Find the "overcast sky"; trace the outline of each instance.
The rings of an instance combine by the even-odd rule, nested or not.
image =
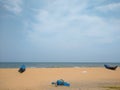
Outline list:
[[[24,61],[49,62],[120,62],[120,0],[0,0],[0,61],[4,62],[5,61],[10,61],[8,62],[15,61],[20,62]]]

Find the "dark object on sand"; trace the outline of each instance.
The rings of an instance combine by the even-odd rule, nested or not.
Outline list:
[[[25,65],[21,65],[21,66],[18,71],[18,72],[22,73],[26,70],[26,66]]]
[[[53,84],[56,86],[69,86],[71,85],[67,82],[63,82],[65,81],[62,79],[58,80],[55,82],[50,83]]]
[[[105,63],[104,67],[105,65],[105,68],[112,70],[117,70],[115,69],[119,66],[114,66],[106,65]]]

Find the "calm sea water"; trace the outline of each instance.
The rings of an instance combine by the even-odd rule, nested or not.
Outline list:
[[[32,68],[54,68],[69,67],[104,67],[104,64],[114,65],[112,66],[116,65],[120,66],[120,63],[106,63],[108,62],[104,63],[99,62],[101,63],[94,63],[96,62],[93,63],[89,62],[91,63],[87,62],[88,63],[84,62],[86,63],[76,62],[0,62],[0,68],[18,68],[23,64],[27,66],[25,67]]]

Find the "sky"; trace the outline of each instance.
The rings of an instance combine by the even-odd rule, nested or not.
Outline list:
[[[0,62],[120,62],[120,0],[0,0]]]

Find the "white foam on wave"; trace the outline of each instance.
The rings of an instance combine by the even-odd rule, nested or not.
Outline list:
[[[76,67],[72,67],[75,68],[81,68],[77,66],[74,66]]]
[[[29,67],[32,68],[38,68],[36,67]]]

